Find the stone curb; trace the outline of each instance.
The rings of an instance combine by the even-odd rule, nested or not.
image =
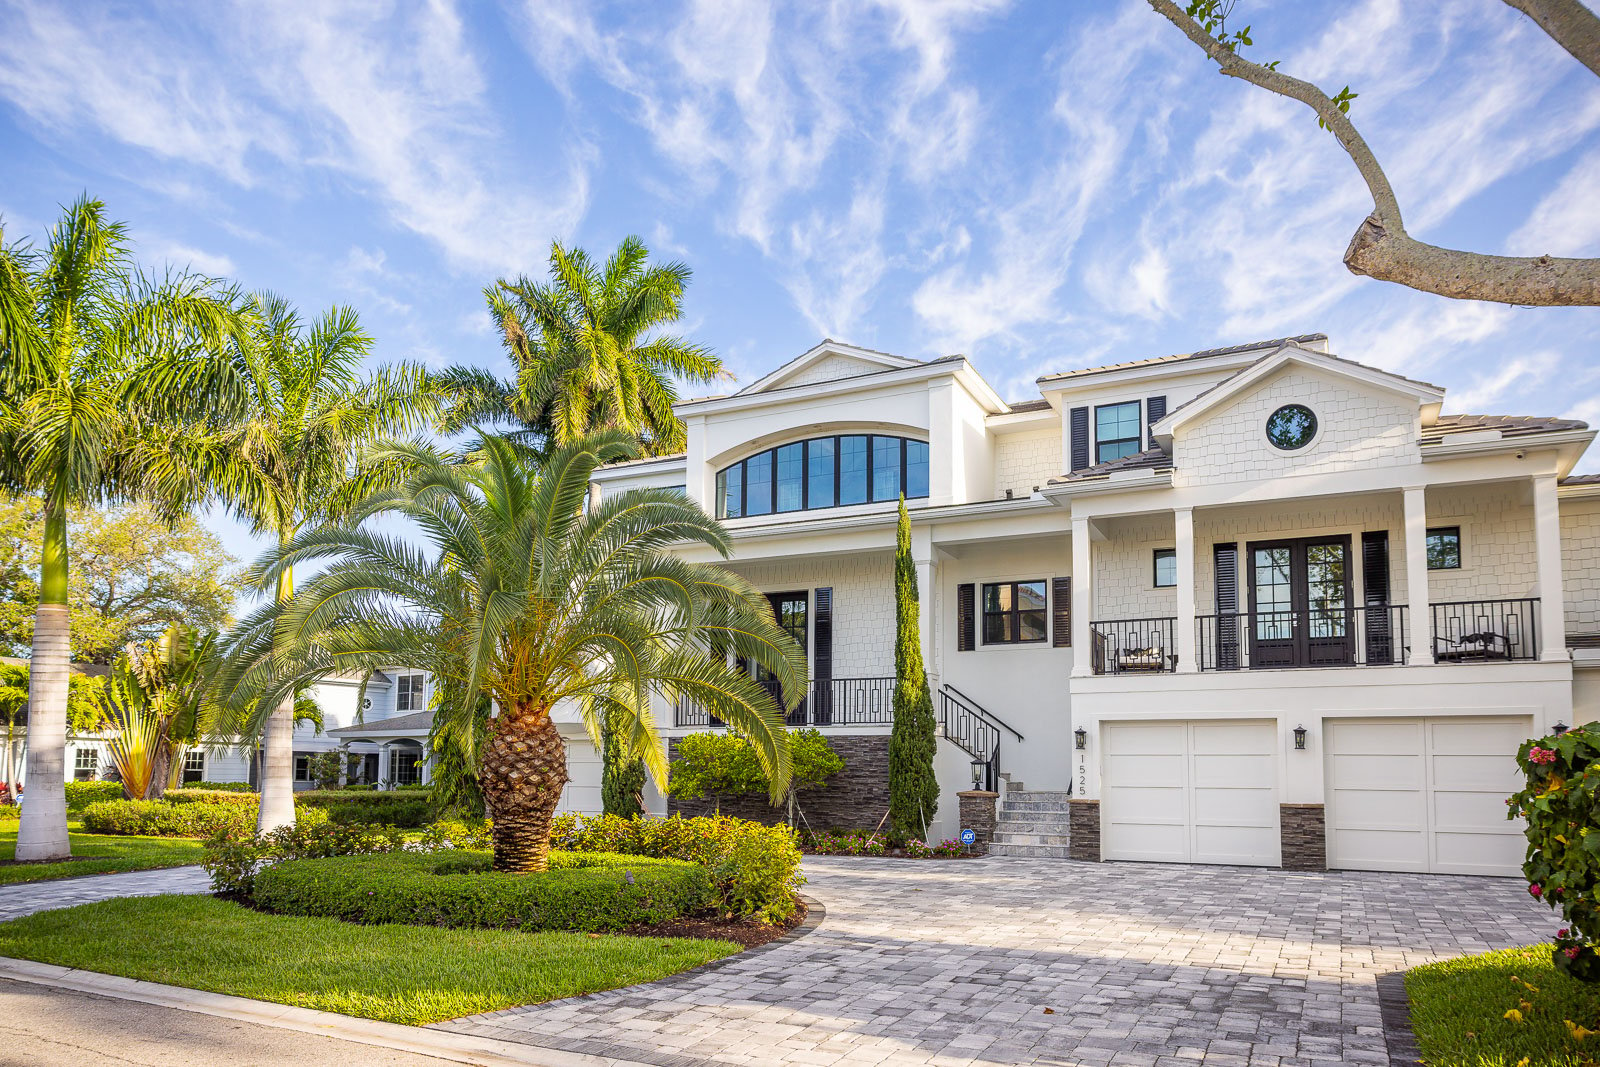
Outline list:
[[[647,1067],[637,1061],[587,1055],[447,1031],[345,1016],[337,1014],[5,957],[0,957],[0,978],[180,1010],[344,1040],[465,1063],[485,1065],[532,1064],[542,1067]]]
[[[1390,972],[1378,976],[1376,980],[1382,1025],[1389,1056],[1389,1067],[1417,1067],[1421,1062],[1420,1047],[1410,1023],[1409,1010],[1409,999],[1404,982],[1404,972]]]

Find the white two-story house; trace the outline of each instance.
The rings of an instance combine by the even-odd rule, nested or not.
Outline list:
[[[924,362],[826,341],[734,394],[682,403],[687,453],[617,465],[596,474],[598,496],[637,486],[676,486],[728,525],[736,548],[729,566],[759,586],[810,657],[812,688],[790,721],[823,729],[846,758],[848,780],[809,799],[811,825],[874,825],[884,813],[894,634],[892,570],[896,501],[907,496],[921,596],[923,645],[941,725],[939,834],[953,835],[962,823],[955,794],[979,784],[1003,794],[1001,818],[1022,830],[1013,849],[1082,858],[1496,874],[1515,873],[1524,845],[1503,804],[1518,778],[1511,756],[1522,740],[1600,716],[1600,479],[1571,475],[1595,433],[1562,419],[1444,414],[1445,389],[1334,355],[1319,334],[1044,375],[1036,397],[1008,403],[960,355]],[[661,706],[669,737],[718,725],[692,703]],[[1061,826],[1028,819],[1067,800]]]

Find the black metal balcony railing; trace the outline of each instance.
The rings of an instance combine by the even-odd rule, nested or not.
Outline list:
[[[1439,602],[1431,604],[1434,660],[1439,663],[1454,663],[1537,659],[1537,620],[1539,598],[1516,599]]]
[[[1092,621],[1090,625],[1092,648],[1092,669],[1095,674],[1149,673],[1170,672],[1176,669],[1175,616],[1154,618]]]
[[[1197,616],[1197,664],[1200,671],[1318,667],[1398,665],[1404,663],[1409,648],[1406,632],[1406,606],[1389,604],[1354,607],[1321,607],[1305,611],[1240,612]]]
[[[866,725],[890,725],[893,721],[893,695],[895,680],[892,676],[863,678],[841,678],[811,681],[805,699],[785,717],[790,727]],[[678,727],[721,727],[726,725],[691,697],[680,697],[674,707],[674,725]]]

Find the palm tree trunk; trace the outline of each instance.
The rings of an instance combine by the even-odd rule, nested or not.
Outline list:
[[[29,716],[26,777],[28,788],[19,826],[15,857],[18,862],[50,861],[70,858],[64,778],[64,760],[70,661],[70,627],[67,600],[68,559],[65,503],[58,499],[46,502],[40,574],[40,601],[36,610],[30,669]]]
[[[263,833],[285,826],[292,827],[295,823],[293,787],[293,750],[294,696],[291,691],[270,715],[264,732],[259,780],[260,800],[257,831]],[[279,579],[277,589],[277,602],[281,605],[293,596],[292,570],[286,570]],[[286,544],[292,537],[292,532],[285,531],[280,536],[280,545]]]
[[[565,745],[546,708],[528,705],[503,710],[491,723],[489,741],[482,755],[479,778],[488,814],[492,821],[493,867],[499,871],[526,872],[547,870],[554,814],[568,778]]]

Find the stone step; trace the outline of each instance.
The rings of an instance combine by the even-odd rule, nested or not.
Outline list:
[[[1064,833],[1038,833],[1003,831],[997,829],[992,836],[995,843],[1010,844],[1051,845],[1069,845],[1069,836]]]
[[[1072,827],[1065,819],[1000,819],[995,825],[995,833],[1069,833]]]
[[[1005,797],[1008,801],[1013,798],[1024,800],[1053,801],[1064,805],[1070,802],[1071,793],[1063,790],[1025,790],[1018,786],[1014,786],[1006,792]]]
[[[1051,801],[1016,801],[1008,797],[1000,806],[999,810],[1002,814],[1010,812],[1025,812],[1032,813],[1045,812],[1064,815],[1071,811],[1066,805]]]
[[[994,843],[989,846],[990,855],[1029,858],[1070,859],[1068,845],[1005,843]]]

